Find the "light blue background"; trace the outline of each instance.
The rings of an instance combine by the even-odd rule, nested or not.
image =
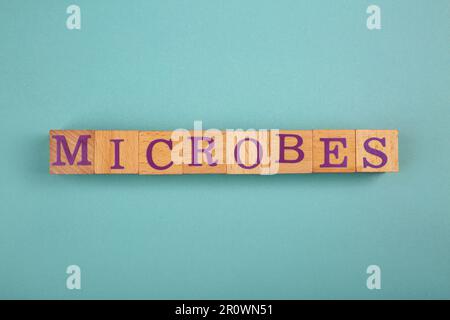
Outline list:
[[[286,1],[209,1],[0,1],[0,146],[0,298],[8,298],[380,298],[450,298],[449,104],[450,100],[450,2],[446,0],[420,1]],[[53,129],[162,129],[191,128],[194,120],[203,120],[206,128],[275,128],[298,129],[329,128],[398,128],[400,133],[400,174],[383,174],[244,176],[51,176],[48,172],[48,130]],[[366,27],[366,7],[374,2],[382,9],[382,30],[370,32]],[[65,269],[72,263],[82,268],[82,291],[67,291]],[[66,7],[74,2],[81,7],[82,30],[66,30]],[[382,290],[366,289],[366,267],[374,263],[382,268]]]

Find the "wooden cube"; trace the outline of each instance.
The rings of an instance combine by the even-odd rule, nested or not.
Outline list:
[[[358,172],[399,172],[398,157],[398,130],[356,130],[356,167]]]
[[[355,130],[313,130],[313,172],[322,173],[335,173],[356,172],[356,167],[355,160],[356,156],[355,139]]]
[[[226,148],[227,174],[270,174],[270,130],[249,130],[245,131],[239,130],[227,130],[226,135]]]
[[[183,170],[183,160],[182,155],[183,143],[183,133],[179,133],[176,131],[141,131],[139,134],[139,174],[161,175],[164,174],[182,174]]]
[[[49,132],[50,144],[50,174],[94,174],[94,147],[95,133],[91,130],[52,130]]]
[[[105,130],[97,130],[95,133],[95,174],[137,174],[139,170],[138,152],[139,142],[139,131]]]
[[[271,162],[270,168],[272,174],[305,173],[312,173],[312,130],[271,130],[270,144]]]
[[[226,174],[227,170],[226,163],[226,147],[225,134],[223,131],[215,130],[205,130],[201,131],[190,131],[188,136],[183,137],[183,174]]]

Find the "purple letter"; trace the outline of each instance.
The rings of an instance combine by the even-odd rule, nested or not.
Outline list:
[[[261,160],[262,148],[261,144],[257,140],[250,138],[246,138],[244,139],[239,141],[236,145],[234,152],[235,161],[237,162],[239,166],[245,169],[252,169],[256,167],[260,164]],[[239,151],[241,146],[245,141],[249,141],[254,142],[257,148],[257,159],[255,164],[248,166],[247,166],[242,163],[241,163]]]
[[[303,152],[299,147],[302,145],[303,141],[302,137],[298,135],[294,134],[279,134],[280,140],[280,146],[279,163],[296,163],[302,161],[304,157],[304,153]],[[298,155],[296,159],[294,160],[289,160],[285,159],[285,150],[288,150],[287,149],[296,151]],[[294,146],[286,146],[286,143],[285,138],[286,138],[289,137],[296,138],[297,142]]]
[[[114,143],[115,153],[115,162],[114,166],[111,167],[111,169],[124,169],[124,167],[120,165],[120,142],[122,142],[125,140],[121,139],[111,139],[110,141]]]
[[[324,163],[319,166],[322,168],[333,168],[346,167],[347,165],[347,156],[345,156],[343,161],[339,164],[332,164],[330,161],[330,155],[333,154],[337,160],[339,157],[338,152],[338,148],[337,144],[331,151],[330,148],[330,142],[339,142],[344,146],[342,147],[346,148],[346,138],[322,138],[319,140],[324,142]]]
[[[386,165],[388,159],[387,158],[386,154],[379,150],[373,148],[369,146],[369,143],[374,140],[380,142],[383,147],[385,147],[385,138],[381,138],[374,137],[367,139],[364,143],[364,148],[367,152],[376,156],[380,157],[382,161],[379,165],[374,165],[368,162],[366,158],[364,156],[363,161],[363,166],[364,168],[368,167],[375,168],[380,168]]]
[[[56,161],[51,165],[56,166],[64,166],[65,164],[61,159],[61,145],[65,153],[67,159],[70,165],[73,165],[81,145],[81,160],[76,165],[85,166],[93,164],[88,160],[88,149],[87,151],[88,143],[87,145],[88,139],[92,136],[88,135],[80,135],[74,149],[73,153],[71,153],[65,136],[63,135],[56,135],[51,137],[57,141],[56,150]]]
[[[211,166],[216,166],[218,161],[214,162],[213,163],[212,153],[211,153],[213,148],[215,144],[213,139],[208,137],[189,137],[192,141],[191,148],[191,164],[188,165],[191,166],[200,166],[203,164],[198,163],[198,153],[203,151],[206,155],[207,159],[207,164]],[[198,149],[198,142],[200,141],[206,141],[208,142],[208,146],[206,149],[202,148]]]
[[[163,166],[159,166],[153,161],[152,154],[153,148],[155,144],[160,142],[163,143],[167,144],[170,150],[172,150],[172,140],[161,139],[158,139],[151,141],[147,149],[147,160],[149,165],[153,168],[157,170],[165,170],[172,166],[173,162],[174,161],[170,161],[167,165]]]

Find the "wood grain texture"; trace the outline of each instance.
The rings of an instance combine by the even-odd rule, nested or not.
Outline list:
[[[277,174],[308,173],[312,173],[312,130],[272,130],[270,139],[271,167],[271,174]],[[292,162],[297,161],[294,163],[280,163],[280,150],[283,154],[281,160]],[[284,151],[280,149],[280,136],[284,143]],[[294,149],[300,149],[303,155],[297,151]],[[300,143],[302,144],[297,147],[296,146]],[[296,147],[296,148],[289,148],[291,147]]]
[[[189,131],[190,135],[183,138],[183,174],[226,174],[227,170],[226,161],[226,140],[224,131],[210,130],[204,130],[199,132]],[[210,146],[210,142],[214,144],[210,151],[213,163],[218,163],[215,165],[208,165],[208,159],[205,153],[197,152],[197,156],[193,158],[193,150],[208,149]],[[197,146],[193,145],[194,142]],[[196,160],[195,164],[193,160]]]
[[[93,130],[50,130],[49,134],[50,154],[49,168],[50,174],[94,174],[94,148],[95,134]],[[85,142],[80,142],[79,138],[84,139]],[[85,159],[83,159],[83,152],[85,152]],[[77,143],[79,148],[76,150]],[[68,150],[64,149],[68,146]],[[73,156],[73,160],[69,158]],[[66,151],[70,152],[67,155]]]
[[[227,174],[270,174],[270,130],[260,131],[259,129],[251,132],[247,131],[227,131],[226,136],[226,146]],[[236,149],[238,152],[238,162],[235,153]],[[261,150],[258,157],[258,144]]]
[[[138,150],[139,144],[139,131],[110,130],[97,130],[95,133],[95,174],[138,174],[139,168]],[[116,153],[118,153],[118,158],[117,160]]]
[[[356,130],[313,130],[313,172],[322,173],[341,173],[356,172],[356,145],[355,147],[356,134]],[[326,149],[327,149],[331,152],[326,157]],[[346,162],[346,166],[342,167],[343,162]],[[335,139],[338,141],[333,141],[329,139]]]
[[[139,174],[144,175],[182,174],[183,172],[183,156],[182,152],[183,146],[182,144],[183,140],[182,136],[176,139],[171,138],[174,131],[141,131],[139,134]],[[149,146],[154,140],[163,140],[163,142],[155,143],[153,149],[151,158],[157,167],[168,167],[164,169],[157,169],[151,166],[147,158]],[[168,143],[172,143],[172,149],[170,149]]]
[[[399,172],[398,155],[398,130],[356,130],[356,164],[357,172]],[[383,155],[377,154],[376,150],[380,151],[387,157],[383,160]]]
[[[199,132],[178,129],[173,131],[75,130],[50,130],[49,135],[50,155],[49,170],[51,174],[190,174],[257,174],[302,173],[389,172],[399,172],[398,155],[398,130],[231,130],[223,131],[210,129]],[[215,140],[212,148],[208,139]],[[197,147],[193,146],[193,142],[197,142]],[[199,140],[192,140],[193,136]]]

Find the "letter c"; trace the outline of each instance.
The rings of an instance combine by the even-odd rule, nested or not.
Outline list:
[[[169,168],[173,165],[173,161],[171,161],[166,165],[162,166],[158,166],[153,160],[152,154],[154,146],[158,143],[164,143],[168,146],[171,151],[172,149],[172,140],[160,139],[156,139],[152,141],[151,141],[149,145],[148,146],[146,155],[148,164],[154,169],[159,170],[165,170]]]

